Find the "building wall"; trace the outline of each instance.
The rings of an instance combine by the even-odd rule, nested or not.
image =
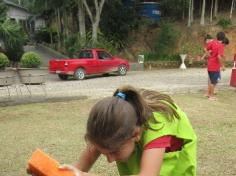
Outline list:
[[[15,21],[23,20],[27,20],[28,18],[31,14],[24,10],[23,10],[9,6],[9,10],[8,8],[7,14],[8,18],[13,19],[17,20]]]
[[[36,30],[42,27],[45,27],[45,20],[43,19],[36,19],[35,22],[35,28]]]

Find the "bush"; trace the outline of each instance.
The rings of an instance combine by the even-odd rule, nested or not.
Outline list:
[[[177,43],[177,40],[179,36],[179,31],[175,30],[173,26],[174,25],[172,25],[168,23],[164,23],[166,24],[162,24],[161,27],[160,31],[155,38],[154,45],[154,49],[159,59],[160,58],[161,58],[175,54],[174,51],[174,49]]]
[[[38,68],[41,64],[42,63],[41,59],[39,55],[33,52],[27,52],[24,54],[23,55],[21,59],[21,62],[20,62],[23,67],[28,68]]]
[[[57,40],[57,34],[56,29],[53,28],[43,27],[39,29],[35,32],[34,39],[37,40],[35,41],[40,43],[42,42],[51,43],[55,43]]]
[[[0,53],[0,69],[4,69],[5,67],[9,65],[9,60],[7,56],[3,53]]]
[[[198,55],[203,55],[204,53],[203,46],[200,46],[202,45],[197,43],[191,42],[187,42],[183,44],[182,44],[181,48],[180,46],[179,54],[187,54],[192,56],[193,57],[200,56]]]
[[[78,34],[73,34],[65,38],[65,44],[66,54],[70,56],[68,57],[73,57],[73,55],[79,51],[81,47],[80,46],[79,38]]]
[[[217,24],[223,28],[224,29],[228,27],[232,24],[231,21],[231,19],[229,18],[221,18],[218,22]]]

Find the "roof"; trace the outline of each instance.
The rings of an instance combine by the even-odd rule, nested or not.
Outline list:
[[[29,12],[27,11],[29,10],[24,7],[12,2],[8,0],[3,0],[4,3],[10,6],[12,6],[23,10]]]

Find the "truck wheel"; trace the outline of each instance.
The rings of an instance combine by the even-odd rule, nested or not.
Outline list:
[[[127,69],[125,65],[120,65],[118,69],[118,74],[122,76],[126,75],[127,71]]]
[[[60,74],[57,76],[62,80],[67,80],[68,79],[68,75]]]
[[[85,70],[81,68],[80,68],[76,70],[74,74],[74,78],[78,80],[83,80],[85,77]]]

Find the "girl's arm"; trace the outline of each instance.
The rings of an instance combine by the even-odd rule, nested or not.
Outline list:
[[[144,150],[143,155],[142,153],[141,166],[139,176],[155,176],[159,175],[163,159],[165,152],[165,148],[153,148],[155,149],[150,149]]]
[[[84,172],[88,172],[92,166],[98,158],[100,155],[100,154],[96,149],[95,147],[88,145],[86,149],[82,153],[79,159],[79,161],[77,165],[76,166],[78,169]]]

